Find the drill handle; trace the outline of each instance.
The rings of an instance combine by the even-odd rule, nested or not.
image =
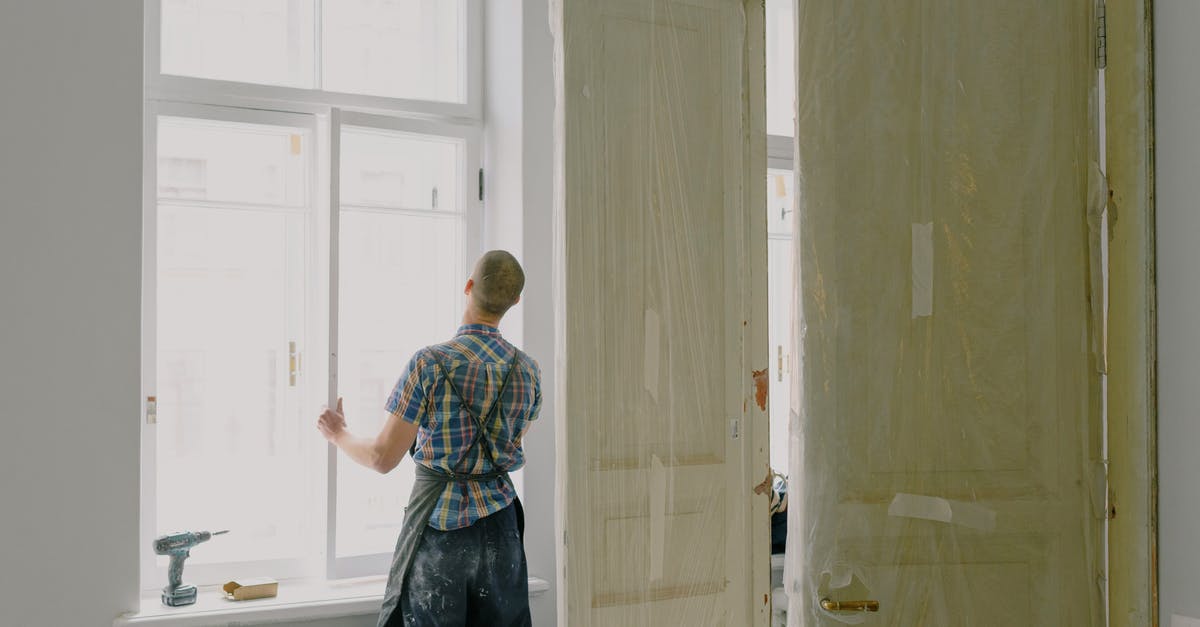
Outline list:
[[[168,573],[168,579],[169,587],[173,589],[182,585],[182,574],[185,559],[191,554],[187,549],[180,551],[171,551]]]

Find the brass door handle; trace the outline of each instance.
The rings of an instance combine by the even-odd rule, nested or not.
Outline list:
[[[874,600],[837,601],[833,601],[828,598],[824,598],[820,600],[820,606],[827,611],[847,611],[870,612],[879,612],[879,602]]]

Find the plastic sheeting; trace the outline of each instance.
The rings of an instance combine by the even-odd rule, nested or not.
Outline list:
[[[1088,2],[964,0],[799,0],[797,39],[797,334],[800,359],[791,430],[789,543],[785,578],[789,625],[1065,626],[1102,624],[1101,519],[1103,508],[1099,384],[1103,345],[1093,297],[1099,200],[1088,201],[1095,141],[1093,10]],[[876,599],[879,613],[827,611],[819,603]]]
[[[557,91],[556,152],[557,421],[562,562],[558,590],[561,625],[765,625],[770,615],[767,501],[752,492],[767,468],[765,128],[762,3],[737,0],[556,0],[552,6]]]

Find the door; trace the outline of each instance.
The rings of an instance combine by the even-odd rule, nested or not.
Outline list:
[[[1098,376],[1090,338],[1086,181],[1095,146],[1091,101],[1095,75],[1090,2],[968,1],[833,2],[800,0],[798,4],[797,161],[800,384],[792,445],[793,486],[789,541],[789,625],[1066,626],[1101,624],[1100,499],[1096,499],[1101,438]],[[879,601],[878,613],[822,608],[823,598],[830,607],[853,601]]]
[[[762,2],[734,0],[563,0],[557,6],[559,188],[557,213],[560,512],[563,532],[560,625],[765,625],[769,574],[766,502],[750,490],[765,474],[767,453],[766,224],[762,209],[765,158]]]

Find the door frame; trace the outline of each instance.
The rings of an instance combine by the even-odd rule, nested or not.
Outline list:
[[[1107,55],[1106,82],[1107,171],[1110,237],[1109,252],[1108,424],[1109,462],[1108,606],[1110,627],[1159,624],[1157,565],[1157,494],[1156,297],[1155,270],[1153,55],[1153,0],[1106,0]]]

